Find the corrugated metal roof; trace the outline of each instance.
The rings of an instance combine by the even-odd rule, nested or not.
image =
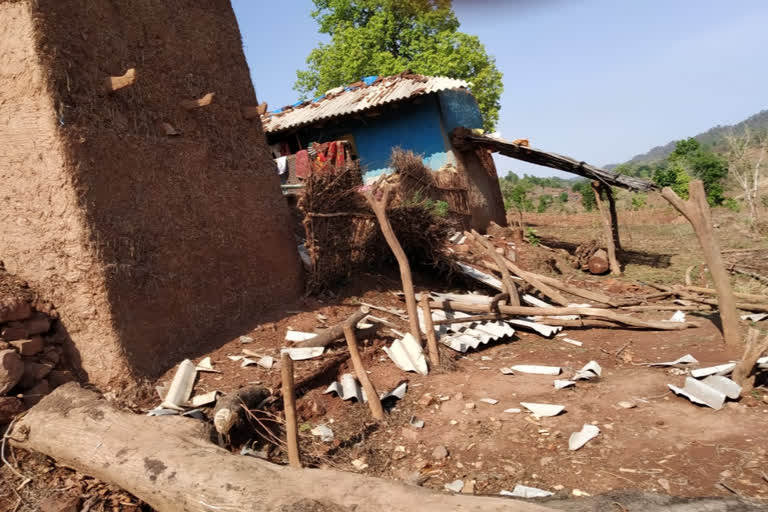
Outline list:
[[[276,132],[313,123],[320,120],[343,116],[367,110],[371,108],[412,97],[446,90],[468,88],[469,84],[462,80],[445,77],[432,77],[410,74],[401,74],[380,79],[368,86],[362,81],[345,88],[341,87],[329,91],[317,101],[309,101],[294,107],[288,107],[277,113],[268,113],[261,117],[265,133]]]

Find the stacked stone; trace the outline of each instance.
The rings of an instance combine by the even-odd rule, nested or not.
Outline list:
[[[7,424],[19,413],[35,404],[45,395],[57,386],[74,379],[73,374],[63,368],[64,342],[67,336],[57,324],[58,314],[50,303],[36,302],[19,294],[5,292],[0,294],[0,425]]]

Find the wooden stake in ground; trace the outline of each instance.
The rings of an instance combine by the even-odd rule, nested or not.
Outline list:
[[[424,321],[430,365],[434,368],[439,367],[439,353],[435,331],[430,308],[429,305],[429,298],[428,293],[422,293],[421,298],[421,304]]]
[[[758,341],[761,334],[757,329],[750,328],[748,333],[745,351],[741,361],[734,369],[732,373],[732,380],[742,387],[741,396],[747,396],[754,388],[755,377],[752,372],[758,360],[768,349],[768,335],[763,338],[762,341]]]
[[[356,375],[362,386],[366,394],[369,406],[373,417],[377,420],[382,421],[385,419],[384,412],[379,396],[373,384],[370,380],[365,370],[359,351],[353,327],[348,325],[344,325],[343,329],[350,355]]]
[[[95,392],[82,389],[74,382],[59,387],[17,420],[7,439],[16,448],[39,452],[53,458],[57,464],[73,468],[87,475],[126,490],[159,512],[209,512],[213,511],[270,512],[310,509],[403,512],[414,510],[417,503],[419,512],[458,510],[478,512],[551,512],[549,507],[497,497],[455,495],[359,474],[324,469],[300,470],[230,453],[210,442],[202,423],[180,416],[149,417],[119,410]]]
[[[676,208],[692,225],[704,253],[705,259],[717,291],[719,310],[726,345],[734,349],[742,344],[739,329],[739,318],[729,277],[722,260],[719,243],[713,229],[710,210],[702,182],[698,180],[689,182],[689,200],[683,201],[672,189],[665,187],[662,191],[662,196]]]
[[[293,361],[288,353],[281,353],[282,390],[285,418],[286,439],[288,450],[289,463],[292,467],[301,468],[301,462],[298,444],[298,428],[296,416],[296,410],[294,388]]]
[[[499,268],[499,270],[502,275],[502,281],[505,293],[509,295],[510,304],[518,306],[521,304],[518,291],[514,283],[501,255],[497,253],[493,244],[488,240],[473,229],[471,235],[476,243],[482,247]]]
[[[374,198],[379,189],[375,186],[365,192],[365,196],[375,215],[384,236],[398,263],[407,310],[411,334],[416,341],[421,343],[421,336],[418,318],[417,306],[410,267],[407,257],[393,230],[386,213],[386,209],[391,189],[385,185],[382,190],[382,196],[380,200]]]
[[[607,194],[611,194],[610,188],[597,181],[592,181],[592,187],[594,192],[596,204],[603,222],[604,228],[604,236],[606,248],[607,249],[611,274],[621,274],[621,269],[617,257],[617,249],[614,237],[614,229],[612,226],[612,220],[611,215],[601,198],[601,191],[605,189]]]

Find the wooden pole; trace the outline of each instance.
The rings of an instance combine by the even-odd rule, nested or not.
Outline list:
[[[691,322],[679,323],[675,322],[645,321],[624,314],[620,314],[608,309],[580,307],[532,307],[499,305],[499,312],[503,314],[522,316],[538,316],[542,317],[572,315],[577,315],[615,321],[629,326],[660,330],[681,330],[699,325]],[[487,304],[466,303],[448,300],[430,301],[430,308],[437,309],[459,311],[469,313],[487,313]],[[546,318],[542,321],[547,322]]]
[[[382,197],[379,201],[374,197],[379,188],[375,186],[365,192],[365,196],[373,211],[376,216],[383,234],[398,263],[406,304],[411,336],[421,344],[421,337],[418,317],[417,306],[410,267],[407,257],[393,230],[386,213],[386,209],[391,189],[385,185],[382,191]]]
[[[734,369],[732,373],[732,380],[742,387],[741,396],[747,396],[754,388],[755,377],[752,373],[758,359],[768,350],[768,336],[765,336],[762,341],[758,341],[761,334],[759,330],[750,327],[748,334],[744,354],[741,361]]]
[[[289,463],[291,467],[298,468],[302,468],[298,443],[298,429],[296,415],[296,410],[294,388],[293,361],[288,353],[281,353],[281,360],[282,390],[285,418],[286,440],[287,443]]]
[[[521,304],[518,291],[505,264],[501,255],[495,251],[494,245],[488,240],[473,229],[470,233],[476,243],[485,250],[487,254],[497,265],[502,276],[502,281],[505,293],[509,295],[510,304],[518,306]]]
[[[722,260],[719,243],[714,233],[710,210],[702,182],[698,180],[689,182],[689,193],[690,199],[683,201],[672,189],[665,187],[662,191],[662,196],[676,208],[692,225],[704,253],[705,259],[717,291],[719,309],[725,342],[728,347],[735,348],[741,346],[742,342],[739,329],[739,318],[729,277]]]
[[[434,368],[439,367],[439,353],[433,320],[432,319],[431,310],[429,306],[429,297],[427,293],[422,293],[421,298],[421,304],[424,321],[430,365]]]
[[[597,181],[592,181],[592,188],[594,192],[596,204],[603,222],[604,230],[604,236],[603,236],[608,254],[609,262],[611,274],[621,275],[621,269],[616,254],[617,250],[614,241],[614,237],[610,213],[601,199],[601,190],[603,190],[603,185]],[[607,191],[610,195],[610,190]]]
[[[379,396],[373,384],[370,380],[367,374],[360,355],[353,327],[345,324],[343,330],[352,362],[356,375],[362,386],[366,394],[369,406],[373,417],[377,420],[382,421],[385,419],[384,412]]]
[[[610,220],[613,242],[617,252],[622,251],[619,230],[619,226],[615,200],[610,186],[602,185],[606,193],[609,208]]]

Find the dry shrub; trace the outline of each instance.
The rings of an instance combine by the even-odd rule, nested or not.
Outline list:
[[[352,275],[355,270],[394,264],[395,259],[380,229],[373,213],[361,192],[362,178],[359,166],[354,162],[350,162],[343,168],[330,173],[311,174],[306,181],[305,194],[299,205],[305,216],[304,223],[307,241],[306,246],[313,264],[307,282],[309,292],[317,293],[337,285]],[[426,265],[443,270],[450,270],[453,264],[443,255],[443,247],[450,232],[461,227],[461,221],[437,204],[436,195],[439,191],[432,173],[425,167],[419,157],[410,152],[394,151],[391,163],[397,173],[386,181],[396,190],[386,212],[395,233],[412,265]]]

